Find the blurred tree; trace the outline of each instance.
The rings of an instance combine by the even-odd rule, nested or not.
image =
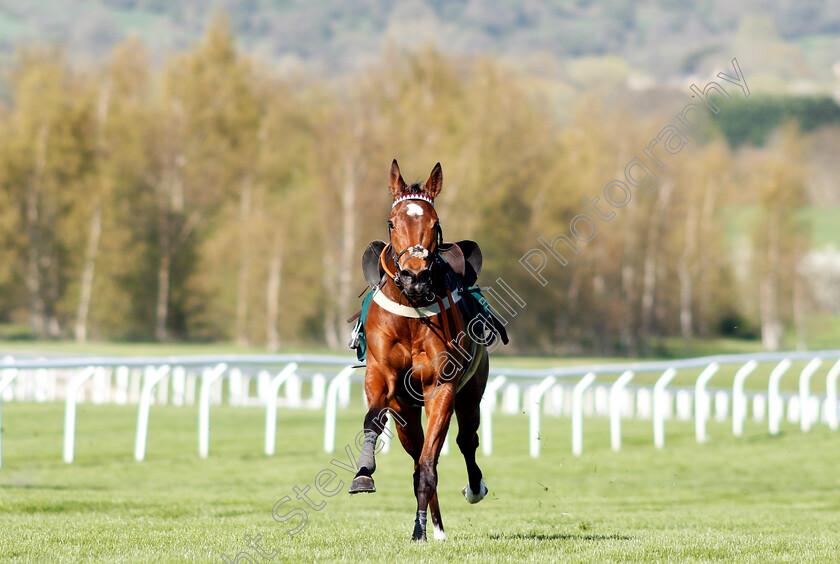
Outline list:
[[[238,56],[227,18],[218,14],[211,23],[202,41],[195,50],[172,62],[166,69],[156,152],[158,200],[158,287],[156,304],[155,335],[158,340],[165,340],[168,334],[170,306],[176,305],[179,319],[185,315],[185,287],[191,268],[177,274],[177,299],[173,295],[172,264],[176,255],[181,255],[181,266],[185,266],[188,256],[194,256],[201,236],[188,240],[203,219],[207,224],[232,199],[238,200],[239,261],[236,282],[236,311],[235,338],[241,343],[247,342],[246,327],[248,296],[248,282],[251,260],[249,221],[252,211],[254,173],[252,164],[256,152],[261,105],[253,90],[249,63]],[[186,331],[182,321],[178,330]]]
[[[115,48],[111,58],[101,74],[89,81],[89,89],[95,108],[90,133],[94,147],[93,169],[84,186],[88,196],[82,204],[83,212],[89,216],[88,238],[84,248],[83,261],[78,286],[78,300],[74,329],[76,340],[84,343],[88,338],[92,310],[99,334],[122,337],[136,332],[134,311],[123,304],[131,303],[131,288],[126,287],[126,277],[138,276],[141,242],[132,236],[132,216],[124,202],[131,202],[136,214],[142,216],[148,161],[146,155],[147,129],[150,101],[150,70],[146,51],[135,36]]]
[[[793,296],[794,281],[802,255],[803,247],[802,238],[808,233],[797,212],[805,201],[803,146],[796,124],[788,123],[782,129],[772,150],[759,155],[750,164],[750,182],[759,206],[760,213],[753,239],[756,272],[759,283],[758,294],[762,343],[767,350],[778,350],[782,344],[785,314],[782,299],[783,295]]]
[[[290,341],[316,341],[343,348],[357,291],[364,287],[358,260],[366,240],[387,238],[387,167],[396,156],[408,181],[424,181],[437,160],[444,166],[444,190],[435,202],[447,240],[475,238],[484,250],[483,286],[501,279],[526,302],[526,311],[510,320],[515,352],[652,354],[664,337],[682,335],[687,347],[695,336],[711,337],[758,318],[767,348],[780,347],[782,330],[792,319],[799,345],[804,347],[808,291],[801,281],[803,258],[811,247],[799,214],[809,197],[832,202],[830,150],[817,162],[822,189],[806,193],[805,151],[800,132],[782,120],[792,117],[805,130],[834,119],[836,104],[806,99],[755,99],[756,123],[734,123],[737,138],[763,141],[727,145],[722,136],[690,149],[693,154],[668,157],[663,168],[647,162],[659,178],[654,191],[632,188],[632,201],[609,219],[597,216],[582,199],[601,198],[607,182],[625,177],[625,166],[645,148],[662,120],[657,96],[648,100],[649,115],[632,104],[622,106],[613,86],[579,99],[573,111],[556,109],[556,100],[534,85],[535,78],[487,57],[449,57],[431,48],[410,51],[392,48],[373,66],[323,83],[303,75],[282,78],[239,53],[225,17],[216,16],[199,45],[155,69],[137,38],[117,46],[106,64],[85,74],[71,70],[58,49],[21,50],[9,80],[9,107],[0,110],[0,321],[28,320],[34,335],[87,339],[183,338],[265,344],[271,351]],[[524,253],[559,234],[570,235],[570,220],[586,212],[599,232],[563,265],[548,256],[543,288],[517,262]],[[757,214],[752,240],[742,258],[724,213],[732,203]],[[732,99],[721,113],[737,106]]]
[[[87,131],[91,118],[92,107],[81,86],[81,79],[67,69],[63,55],[55,49],[36,48],[20,52],[10,78],[14,107],[9,119],[9,137],[4,151],[7,192],[17,205],[22,217],[23,241],[23,277],[28,296],[28,316],[35,335],[56,338],[64,333],[65,312],[60,305],[66,289],[66,279],[74,266],[75,253],[69,252],[75,242],[72,237],[61,237],[64,224],[74,219],[74,209],[84,197],[78,183],[89,173],[92,162],[92,148]]]

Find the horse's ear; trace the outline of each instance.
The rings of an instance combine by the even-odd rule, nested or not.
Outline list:
[[[404,195],[407,187],[401,175],[399,167],[396,159],[394,159],[391,165],[390,174],[389,189],[395,198]]]
[[[433,169],[425,185],[425,193],[432,198],[435,198],[440,192],[442,188],[442,169],[440,163],[437,163]]]

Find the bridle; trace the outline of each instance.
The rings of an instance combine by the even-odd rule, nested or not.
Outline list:
[[[462,331],[461,318],[456,312],[455,300],[451,290],[447,287],[444,294],[449,307],[445,307],[442,297],[435,294],[432,288],[432,268],[445,263],[439,252],[443,242],[443,236],[439,221],[435,222],[433,229],[436,233],[433,244],[433,248],[427,249],[421,245],[412,245],[397,254],[393,248],[391,233],[394,227],[389,220],[389,241],[380,254],[380,264],[387,277],[391,279],[400,291],[400,297],[404,296],[406,287],[420,277],[427,277],[428,285],[428,291],[423,298],[437,304],[439,313],[442,317],[441,325],[443,330],[445,343],[448,349],[453,341],[452,337],[459,335]],[[420,258],[426,261],[427,267],[416,276],[411,272],[402,268],[401,262],[402,257],[408,253],[406,259],[414,257]],[[392,210],[397,204],[407,200],[421,200],[435,207],[431,197],[418,193],[412,193],[396,198],[392,206]],[[396,271],[389,269],[389,262],[393,262]]]
[[[394,226],[389,220],[388,224],[389,232],[389,241],[380,254],[380,263],[385,273],[401,291],[401,295],[405,293],[405,288],[417,279],[425,279],[428,284],[429,290],[424,298],[434,302],[436,297],[431,289],[431,281],[432,269],[442,260],[438,251],[443,242],[442,228],[439,221],[435,221],[433,228],[435,236],[432,248],[427,249],[421,245],[412,245],[397,253],[394,249],[391,236]],[[426,268],[416,275],[412,272],[404,268],[403,256],[407,254],[405,261],[411,258],[419,258],[426,262]],[[421,193],[413,193],[396,198],[393,204],[392,209],[399,203],[409,200],[419,200],[427,203],[434,207],[433,199]],[[386,255],[394,265],[395,270],[390,269]]]

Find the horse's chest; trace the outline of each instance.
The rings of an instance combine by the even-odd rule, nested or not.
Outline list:
[[[446,343],[438,336],[434,330],[434,326],[430,323],[422,323],[415,326],[411,332],[411,339],[410,354],[414,364],[420,362],[429,361],[446,349]]]

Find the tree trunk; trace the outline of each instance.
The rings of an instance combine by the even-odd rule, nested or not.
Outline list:
[[[356,174],[353,164],[354,159],[349,156],[345,159],[345,182],[341,194],[342,216],[342,243],[339,270],[338,309],[338,322],[341,327],[337,332],[341,341],[346,341],[350,333],[350,326],[343,323],[350,315],[350,305],[352,297],[352,283],[354,270],[354,244],[356,236],[356,223],[355,206],[357,189]]]
[[[596,311],[594,315],[584,317],[592,324],[595,344],[594,350],[600,354],[605,356],[609,356],[615,354],[612,330],[612,325],[605,319],[611,312],[606,308],[601,310],[602,314],[600,316]],[[607,285],[605,276],[600,270],[600,266],[597,260],[593,263],[595,271],[592,277],[592,287],[593,303],[597,304],[608,303],[607,291],[606,289]],[[625,330],[622,324],[620,331]],[[622,343],[624,342],[622,333]]]
[[[268,350],[273,352],[278,350],[279,346],[278,316],[279,312],[279,303],[282,267],[282,255],[280,239],[279,235],[275,235],[272,255],[269,262],[266,301],[267,318],[266,319],[266,338]]]
[[[80,287],[80,296],[75,323],[74,333],[77,342],[83,343],[87,341],[88,322],[96,263],[102,227],[103,199],[107,188],[106,181],[100,168],[98,177],[100,191],[99,198],[95,203],[91,220],[88,244],[86,251]],[[105,129],[108,114],[111,86],[107,79],[100,90],[97,107],[97,159],[100,166],[104,163],[106,146]]]
[[[248,344],[247,328],[248,316],[249,284],[249,275],[251,259],[251,248],[249,230],[251,214],[252,186],[250,178],[246,178],[242,184],[240,208],[240,243],[239,248],[240,258],[237,287],[236,319],[235,328],[235,341],[237,345],[244,346]]]
[[[680,327],[685,349],[689,349],[693,334],[693,317],[692,312],[693,290],[693,281],[692,264],[697,250],[698,230],[698,216],[697,209],[690,201],[686,217],[684,245],[683,251],[678,262],[677,272],[680,283]]]
[[[643,287],[641,305],[641,338],[645,354],[650,355],[650,346],[649,339],[651,331],[655,301],[657,270],[657,261],[659,253],[659,243],[663,219],[669,204],[674,185],[666,180],[658,190],[658,196],[648,224],[647,243],[645,253],[643,276]]]
[[[767,253],[767,266],[765,274],[761,281],[759,294],[762,341],[764,348],[770,351],[778,350],[781,344],[783,326],[779,318],[778,305],[778,275],[780,248],[778,218],[778,213],[774,211],[769,215]]]
[[[802,262],[798,262],[793,275],[793,301],[792,305],[794,325],[796,334],[797,345],[797,350],[802,351],[807,350],[807,339],[805,319],[805,290],[803,280],[804,274],[802,271]]]
[[[170,268],[171,258],[168,247],[162,252],[158,267],[158,290],[156,302],[156,313],[155,336],[158,341],[166,341],[168,336],[167,327],[168,307],[168,303],[170,280]]]
[[[635,299],[635,272],[634,259],[635,239],[633,226],[634,206],[630,206],[625,221],[624,250],[622,260],[621,274],[622,316],[620,323],[620,340],[623,353],[629,355],[636,353],[634,305]]]
[[[90,305],[92,295],[96,258],[98,253],[99,243],[102,227],[102,210],[101,205],[97,204],[94,210],[91,220],[88,244],[86,251],[81,283],[81,292],[75,325],[75,337],[77,342],[83,343],[87,342],[87,328]]]
[[[698,240],[713,241],[717,237],[713,234],[717,229],[715,225],[716,198],[719,187],[718,181],[711,180],[706,184],[700,222],[698,229]],[[713,288],[712,273],[719,258],[716,249],[711,248],[707,245],[699,245],[697,249],[697,255],[698,273],[696,277],[697,283],[698,295],[703,296],[711,295]],[[695,323],[694,327],[700,335],[706,336],[710,333],[708,323],[710,309],[704,300],[697,305],[697,314],[691,316]]]
[[[45,306],[41,292],[40,255],[40,238],[38,200],[38,193],[34,181],[26,195],[26,209],[28,241],[26,272],[25,280],[29,296],[30,324],[35,334],[41,337],[45,334],[45,325],[44,312]]]
[[[323,282],[325,291],[324,310],[324,334],[326,343],[329,348],[338,349],[340,345],[339,334],[337,328],[336,278],[331,254],[326,251],[323,255]]]
[[[39,202],[39,197],[46,168],[46,154],[50,128],[45,124],[40,127],[37,134],[36,147],[35,166],[26,195],[26,210],[28,243],[26,273],[25,277],[30,303],[30,324],[33,330],[40,338],[46,334],[46,303],[44,299],[41,268],[42,258],[42,235],[40,223]]]
[[[181,169],[185,162],[184,154],[178,154],[173,159],[169,166],[168,174],[164,175],[159,206],[159,220],[161,256],[158,268],[158,292],[156,302],[155,336],[158,341],[164,341],[168,339],[168,306],[171,283],[171,265],[176,248],[185,241],[191,230],[198,221],[198,216],[193,217],[183,225],[179,236],[173,242],[174,218],[183,218],[184,206],[184,188],[181,176]]]

